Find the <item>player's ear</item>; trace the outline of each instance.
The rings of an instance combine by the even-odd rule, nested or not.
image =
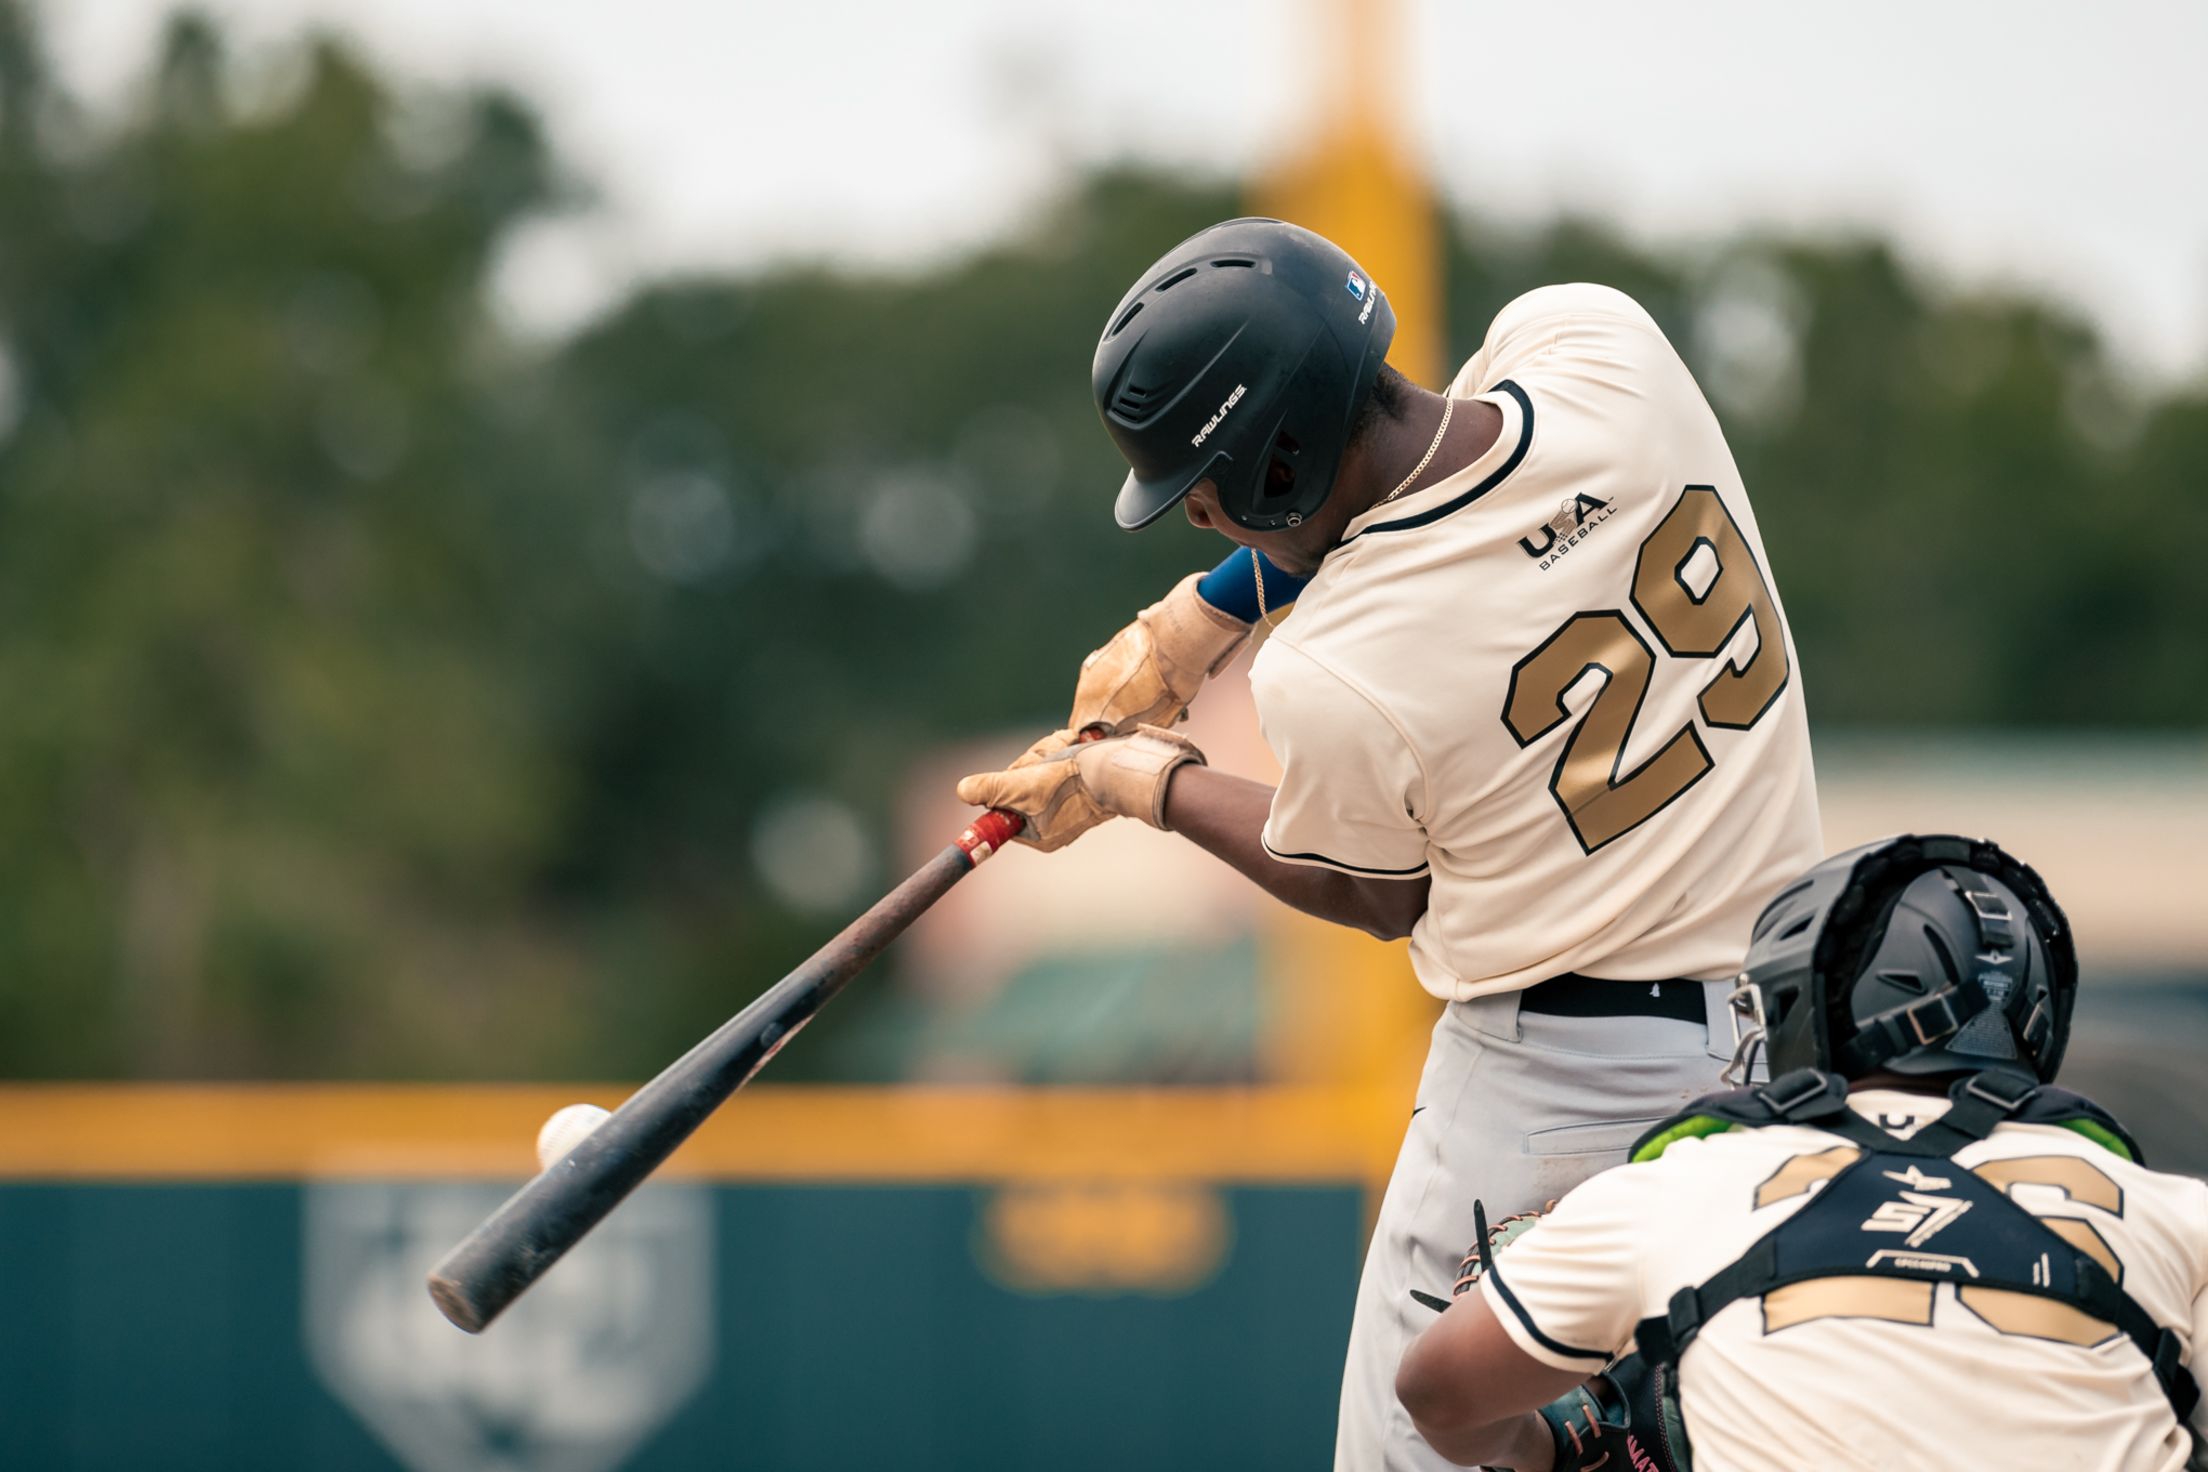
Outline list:
[[[1183,499],[1182,505],[1191,524],[1201,529],[1214,529],[1218,524],[1216,501],[1217,491],[1215,483],[1207,478],[1197,482]]]

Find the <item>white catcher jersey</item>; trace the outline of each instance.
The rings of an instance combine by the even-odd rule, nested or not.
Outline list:
[[[1698,1472],[2002,1468],[2049,1472],[2179,1472],[2190,1448],[2143,1354],[2124,1336],[2050,1322],[1997,1328],[1939,1284],[1926,1325],[1920,1303],[1885,1302],[1842,1278],[1817,1285],[1818,1300],[1737,1302],[1710,1319],[1680,1360],[1681,1405]],[[1673,1292],[1705,1281],[1805,1204],[1830,1174],[1815,1159],[1845,1141],[1817,1129],[1781,1125],[1679,1141],[1655,1161],[1612,1169],[1584,1183],[1502,1251],[1480,1292],[1524,1352],[1559,1369],[1596,1369],[1629,1344],[1638,1318],[1663,1312]],[[2157,1322],[2178,1332],[2195,1372],[2208,1317],[2208,1183],[2149,1171],[2060,1126],[2004,1124],[1948,1162],[1924,1162],[1933,1179],[1950,1168],[1973,1169],[2004,1186],[2015,1201],[2118,1268],[2122,1285]],[[1874,1089],[1851,1095],[1856,1111],[1903,1136],[1947,1111],[1947,1099]],[[1926,1222],[1939,1210],[1938,1186],[1925,1183]],[[2093,1339],[2089,1345],[2036,1336],[2027,1330]]]
[[[1487,453],[1437,484],[1361,513],[1259,653],[1251,671],[1262,731],[1284,771],[1263,838],[1274,858],[1370,876],[1431,877],[1430,905],[1411,936],[1412,965],[1426,990],[1451,1001],[1529,985],[1567,971],[1622,980],[1725,977],[1738,968],[1754,916],[1779,887],[1822,857],[1800,673],[1752,511],[1717,421],[1685,366],[1643,308],[1612,288],[1569,284],[1532,291],[1506,307],[1448,391],[1497,406],[1503,430]]]

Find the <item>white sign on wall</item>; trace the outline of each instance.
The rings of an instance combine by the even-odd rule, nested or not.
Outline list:
[[[696,1393],[710,1372],[714,1352],[712,1204],[702,1188],[655,1185],[628,1201],[481,1336],[468,1336],[441,1318],[423,1288],[430,1265],[505,1199],[507,1188],[464,1183],[343,1181],[309,1185],[305,1198],[304,1333],[318,1377],[411,1472],[610,1472]]]

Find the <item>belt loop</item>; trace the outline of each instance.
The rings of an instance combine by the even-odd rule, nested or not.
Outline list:
[[[1706,982],[1700,984],[1705,999],[1706,1051],[1710,1057],[1731,1059],[1735,1052],[1730,998],[1732,982]],[[1758,1056],[1752,1072],[1758,1074],[1768,1072],[1762,1059]]]
[[[1476,1032],[1504,1041],[1515,1042],[1522,1040],[1522,1032],[1519,1017],[1521,993],[1514,989],[1472,998],[1452,1005],[1463,1009],[1462,1015]]]

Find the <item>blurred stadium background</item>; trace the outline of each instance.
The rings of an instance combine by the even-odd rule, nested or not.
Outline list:
[[[1532,20],[1488,8],[1328,0],[1182,16],[1145,0],[1146,40],[976,0],[930,15],[844,0],[797,19],[700,6],[360,5],[263,0],[165,16],[156,0],[0,0],[0,1110],[0,1463],[27,1468],[465,1469],[1323,1466],[1369,1194],[1387,1169],[1432,1010],[1395,949],[1292,920],[1171,840],[1122,824],[1048,860],[1019,850],[959,891],[531,1299],[480,1341],[447,1328],[419,1289],[425,1266],[527,1170],[537,1123],[575,1097],[610,1104],[789,967],[961,821],[948,782],[1056,723],[1076,659],[1216,546],[1193,531],[1119,537],[1103,518],[1116,467],[1085,395],[1095,327],[1132,275],[1182,233],[1248,207],[1293,216],[1349,244],[1397,297],[1416,376],[1437,383],[1516,292],[1557,279],[1601,279],[1638,294],[1697,366],[1752,486],[1806,667],[1831,846],[1910,827],[1991,833],[2042,867],[2076,919],[2090,979],[2070,1079],[2125,1114],[2162,1165],[2208,1171],[2198,1060],[2208,1033],[2208,578],[2208,217],[2161,161],[2208,121],[2154,60],[2200,54],[2198,11],[2131,5],[2084,37],[2050,8],[1957,5],[1875,67],[1879,9],[1852,8],[1826,59],[1810,7]],[[1672,157],[1744,133],[1783,163],[1705,192],[1623,138],[1580,190],[1529,188],[1552,116],[1604,105],[1606,79],[1670,68],[1631,98]],[[757,184],[735,225],[649,208],[562,152],[566,106],[601,171],[702,165]],[[684,26],[695,19],[733,92],[804,96],[787,127],[717,136]],[[620,147],[574,36],[672,70]],[[913,227],[885,234],[780,155],[841,148]],[[1266,773],[1238,668],[1195,716],[1215,762]],[[1884,176],[1862,139],[1950,170],[1946,215]],[[1196,48],[1252,47],[1232,78],[1172,52],[1172,21]],[[987,137],[932,176],[913,149]],[[929,76],[946,46],[982,60]]]

